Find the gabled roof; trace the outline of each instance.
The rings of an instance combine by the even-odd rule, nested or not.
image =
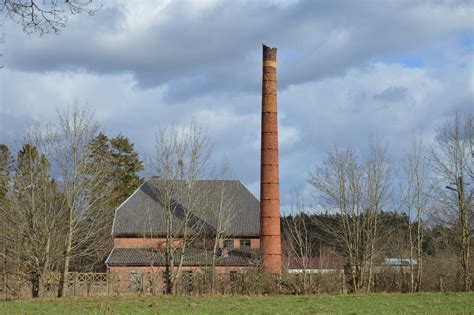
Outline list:
[[[189,211],[193,216],[192,220],[197,220],[202,223],[210,234],[215,229],[218,221],[217,215],[220,205],[226,205],[228,209],[232,211],[231,220],[226,230],[229,235],[250,237],[259,235],[260,224],[259,211],[259,202],[246,188],[239,180],[197,180],[192,182],[192,198],[187,198],[190,193],[189,182],[178,180],[173,181],[156,179],[150,179],[142,185],[124,202],[115,210],[114,222],[111,234],[116,237],[133,236],[166,236],[166,218],[163,200],[170,200],[163,196],[167,194],[171,195],[175,206],[173,220],[174,233],[179,233],[183,223],[183,211]],[[185,201],[192,199],[191,203]]]
[[[165,261],[164,252],[149,248],[114,248],[105,262],[108,266],[165,266]],[[229,251],[228,255],[224,256],[219,253],[216,262],[216,266],[257,266],[259,262],[259,255],[258,250],[246,248],[240,249],[233,249]],[[212,262],[212,251],[194,247],[190,247],[185,250],[183,265],[188,266],[209,266]],[[175,265],[179,264],[179,256],[177,252],[174,261]]]

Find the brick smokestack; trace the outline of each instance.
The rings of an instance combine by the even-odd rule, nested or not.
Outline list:
[[[263,44],[263,69],[262,92],[261,160],[260,212],[260,232],[262,263],[262,271],[272,273],[281,273],[281,248],[280,225],[280,208],[279,175],[278,140],[277,100],[276,57],[277,49],[268,47]]]

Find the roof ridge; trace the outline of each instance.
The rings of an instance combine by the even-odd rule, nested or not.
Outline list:
[[[206,179],[193,179],[193,181],[232,181],[241,182],[241,180],[239,179],[217,179],[210,178]],[[150,181],[189,181],[189,179],[172,179],[154,178],[153,177],[146,180],[147,182]]]

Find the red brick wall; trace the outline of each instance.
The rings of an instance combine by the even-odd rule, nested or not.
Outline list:
[[[253,239],[254,238],[250,239],[251,242],[251,248],[258,249],[260,246],[260,239],[257,238]],[[233,239],[233,247],[236,248],[240,248],[240,238],[236,239]],[[219,247],[222,248],[223,248],[224,240],[220,240],[219,243]],[[250,238],[241,238],[244,239],[248,239]]]
[[[145,247],[164,248],[164,247],[166,243],[166,239],[164,238],[127,238],[118,237],[114,238],[114,247],[122,248],[127,247]],[[179,246],[181,244],[181,240],[175,240],[174,242],[175,246]]]
[[[260,248],[260,239],[252,239],[251,242],[251,248],[258,249]]]
[[[134,238],[116,237],[114,240],[114,247],[122,248],[127,247],[145,247],[164,248],[166,242],[166,238],[137,238],[139,237]],[[260,239],[256,238],[251,238],[251,248],[258,249],[260,246]],[[234,243],[234,248],[240,248],[240,238],[233,239]],[[175,246],[179,246],[181,243],[180,239],[175,241]],[[219,246],[223,249],[223,240],[219,240]],[[250,238],[242,238],[244,239],[248,239]]]

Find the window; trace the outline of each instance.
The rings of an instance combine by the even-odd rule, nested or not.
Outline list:
[[[244,240],[240,240],[240,247],[243,248],[243,247],[250,248],[251,246],[251,242],[250,240],[242,239]]]
[[[233,240],[232,239],[231,239],[224,240],[224,244],[223,242],[224,248],[232,249],[234,244]]]

